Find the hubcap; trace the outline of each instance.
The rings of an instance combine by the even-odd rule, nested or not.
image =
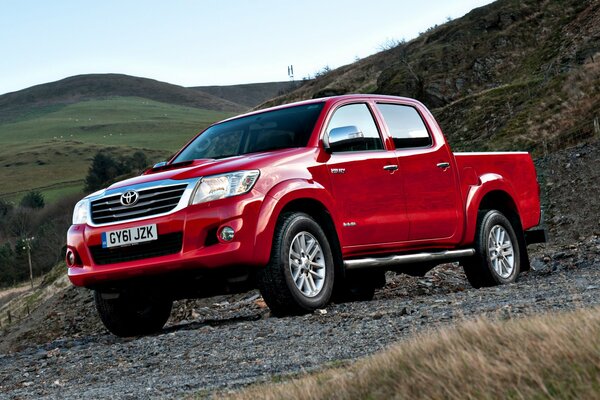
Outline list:
[[[300,232],[294,238],[291,243],[289,254],[289,266],[292,278],[296,287],[301,293],[307,297],[315,297],[320,293],[324,285],[326,267],[323,252],[319,243],[315,237],[307,232]]]
[[[514,270],[515,264],[513,244],[512,243],[509,235],[505,228],[499,225],[495,225],[490,232],[488,240],[488,255],[493,269],[503,279],[510,277]]]

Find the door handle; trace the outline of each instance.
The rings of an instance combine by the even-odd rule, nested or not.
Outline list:
[[[442,162],[437,164],[437,167],[444,169],[446,169],[450,167],[450,163],[448,162]]]
[[[383,168],[384,170],[389,171],[394,171],[398,170],[398,165],[385,165]]]

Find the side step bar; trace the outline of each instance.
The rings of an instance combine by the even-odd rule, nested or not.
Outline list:
[[[416,263],[425,262],[441,261],[472,256],[475,254],[475,249],[465,249],[461,250],[453,250],[431,253],[422,253],[390,256],[378,258],[365,258],[348,260],[344,261],[344,266],[348,269],[357,269],[373,267],[382,267]]]

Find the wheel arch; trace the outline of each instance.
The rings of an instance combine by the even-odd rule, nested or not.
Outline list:
[[[329,242],[334,260],[335,268],[334,273],[338,276],[343,276],[344,272],[341,247],[340,241],[337,233],[333,219],[330,212],[325,205],[317,200],[310,198],[299,198],[291,201],[284,206],[280,212],[277,218],[285,213],[292,212],[302,212],[312,217],[319,225],[323,230]]]
[[[333,200],[322,186],[309,181],[280,183],[278,188],[266,196],[259,214],[259,222],[256,234],[254,256],[255,263],[260,266],[266,265],[270,258],[276,225],[281,215],[290,212],[302,212],[312,217],[321,226],[329,240],[337,270],[337,265],[341,263],[341,247],[335,224],[336,217],[334,213]],[[282,185],[291,190],[283,190]]]
[[[508,219],[512,226],[517,237],[520,254],[521,271],[526,270],[530,268],[522,222],[518,206],[512,195],[504,188],[495,188],[488,191],[480,197],[476,207],[472,207],[467,213],[468,217],[467,228],[467,237],[469,243],[473,242],[477,230],[477,226],[479,222],[479,212],[487,210],[496,210],[502,213]]]

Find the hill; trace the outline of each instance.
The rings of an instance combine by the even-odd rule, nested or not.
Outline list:
[[[189,89],[194,89],[231,102],[250,108],[254,107],[284,93],[291,91],[299,83],[295,82],[283,81],[285,82],[271,82],[246,84],[223,86],[206,86],[192,87]]]
[[[101,99],[82,101],[40,111],[33,109],[28,115],[11,122],[0,122],[0,198],[18,201],[28,191],[34,189],[41,190],[46,198],[52,201],[69,193],[81,192],[91,160],[98,151],[105,150],[117,157],[131,153],[140,148],[147,154],[149,162],[154,163],[165,159],[189,140],[198,132],[213,122],[229,117],[233,113],[215,111],[159,102],[137,97],[113,97]]]
[[[215,111],[238,112],[247,108],[227,100],[219,98],[204,92],[150,79],[118,74],[88,74],[70,77],[54,82],[38,85],[25,89],[0,96],[0,121],[9,121],[46,111],[53,111],[62,106],[88,100],[94,100],[117,97],[138,97],[164,103]]]
[[[461,18],[430,29],[415,39],[328,73],[290,93],[264,103],[262,107],[303,99],[355,92],[397,95],[417,98],[427,105],[438,119],[454,148],[460,150],[529,150],[539,155],[589,140],[600,134],[600,2],[594,0],[538,1],[499,0],[489,5],[475,9]]]
[[[142,148],[151,163],[163,160],[183,145],[195,134],[213,122],[243,111],[249,107],[197,90],[148,79],[119,74],[90,74],[74,76],[54,82],[42,84],[0,96],[0,183],[0,198],[17,201],[29,190],[39,189],[50,202],[70,193],[81,192],[90,162],[95,153],[102,150],[110,152],[118,158]]]

